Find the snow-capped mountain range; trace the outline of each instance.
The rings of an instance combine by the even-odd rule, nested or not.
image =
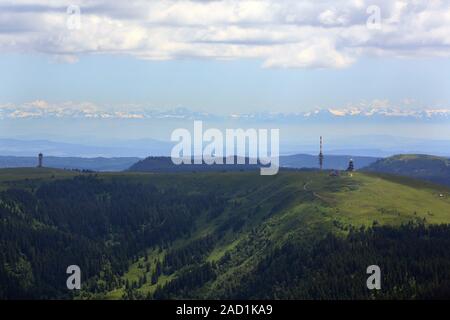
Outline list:
[[[91,103],[79,103],[67,102],[60,104],[53,104],[39,100],[19,105],[9,104],[0,105],[0,119],[50,118],[75,118],[98,119],[147,119],[224,120],[274,121],[325,120],[346,120],[350,119],[361,120],[379,119],[402,120],[439,120],[448,121],[450,117],[450,108],[427,108],[423,109],[402,107],[359,107],[337,108],[318,108],[310,111],[288,112],[269,112],[216,114],[208,112],[201,112],[182,107],[167,110],[138,106],[125,106],[121,108],[113,108],[101,107]]]
[[[264,113],[242,114],[232,114],[231,117],[235,119],[243,119],[276,120],[311,120],[330,120],[334,119],[338,120],[347,119],[357,119],[361,120],[378,119],[382,118],[396,120],[404,120],[408,119],[413,120],[450,120],[450,109],[425,109],[421,110],[415,109],[391,108],[375,108],[371,109],[361,108],[329,108],[327,109],[316,109],[312,111],[288,113]]]

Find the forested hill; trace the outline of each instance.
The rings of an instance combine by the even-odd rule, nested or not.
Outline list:
[[[417,155],[399,155],[379,160],[363,169],[366,171],[380,172],[406,176],[442,184],[450,186],[450,159],[441,157],[426,155]]]
[[[203,164],[181,164],[175,165],[170,157],[147,157],[147,158],[139,161],[132,165],[128,170],[134,172],[155,172],[159,173],[192,172],[225,172],[248,171],[256,171],[260,169],[260,165],[249,164],[249,158],[240,158],[243,162],[243,164],[237,164],[237,157],[223,158],[223,164],[213,164],[209,165],[203,162]],[[228,160],[230,164],[226,164]]]
[[[194,165],[174,165],[170,157],[149,157],[133,164],[128,171],[143,172],[163,172],[167,173],[174,172],[210,172],[227,171],[231,172],[240,171],[250,171],[259,170],[259,166],[248,164],[248,159],[244,160],[246,164],[242,165]],[[380,159],[379,158],[371,157],[339,155],[326,155],[324,163],[324,169],[333,169],[346,170],[350,159],[354,160],[355,169],[359,169],[367,166]],[[296,154],[294,155],[284,155],[279,157],[280,167],[293,169],[318,168],[319,166],[318,155]],[[223,162],[225,163],[225,158]]]
[[[275,176],[260,176],[257,172],[166,174],[125,173],[86,174],[45,169],[0,169],[0,299],[24,298],[105,299],[227,298],[313,298],[324,299],[419,298],[450,297],[450,203],[450,189],[413,180],[386,175],[356,173],[334,177],[325,172],[282,172]],[[378,264],[383,272],[383,289],[377,292],[369,291],[365,286],[367,265]],[[75,293],[66,289],[66,267],[75,264],[82,269],[82,291]]]

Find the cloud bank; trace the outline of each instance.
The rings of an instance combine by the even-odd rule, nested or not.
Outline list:
[[[450,2],[445,0],[420,1],[416,0],[314,0],[252,0],[194,1],[176,0],[144,1],[140,0],[118,1],[91,0],[87,1],[71,1],[73,5],[79,6],[81,14],[78,19],[76,7],[68,7],[67,1],[52,0],[48,1],[15,0],[11,1],[0,1],[0,52],[13,52],[45,54],[64,62],[76,62],[83,54],[127,54],[140,59],[161,60],[190,58],[209,59],[261,59],[263,67],[304,68],[345,68],[364,56],[415,57],[450,57]],[[379,8],[379,22],[376,14]]]

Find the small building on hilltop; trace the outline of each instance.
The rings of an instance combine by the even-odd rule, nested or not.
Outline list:
[[[349,162],[347,170],[349,172],[353,172],[354,170],[354,164],[353,159],[350,159]]]
[[[338,170],[331,170],[329,174],[329,176],[335,177],[339,177],[340,175],[340,171]]]

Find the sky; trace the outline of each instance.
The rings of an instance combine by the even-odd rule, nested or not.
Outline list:
[[[335,69],[261,68],[261,61],[255,60],[214,61],[188,60],[153,61],[139,60],[129,56],[82,56],[79,61],[73,64],[56,63],[41,55],[7,54],[0,61],[0,95],[4,101],[19,105],[30,101],[41,100],[53,102],[78,101],[83,102],[87,101],[103,106],[123,106],[135,104],[156,108],[169,109],[182,106],[198,111],[206,111],[223,114],[240,112],[277,111],[287,112],[306,111],[319,107],[341,107],[362,101],[389,100],[393,103],[400,104],[407,100],[420,107],[448,106],[450,99],[450,60],[441,58],[433,60],[427,59],[404,59],[397,61],[391,58],[381,59],[365,58],[344,69]]]
[[[392,134],[450,140],[450,130],[445,129],[450,122],[450,1],[358,0],[333,1],[329,0],[239,0],[195,1],[173,0],[147,1],[44,1],[28,0],[8,1],[0,0],[0,137],[69,139],[122,136],[135,139],[152,137],[162,139],[182,119],[188,122],[208,114],[212,125],[224,126],[231,118],[242,122],[233,125],[260,126],[270,121],[270,126],[287,126],[286,119],[312,119],[302,127],[319,127],[315,132],[358,134]],[[241,123],[258,114],[259,122]],[[325,110],[329,113],[322,116],[319,110]]]

